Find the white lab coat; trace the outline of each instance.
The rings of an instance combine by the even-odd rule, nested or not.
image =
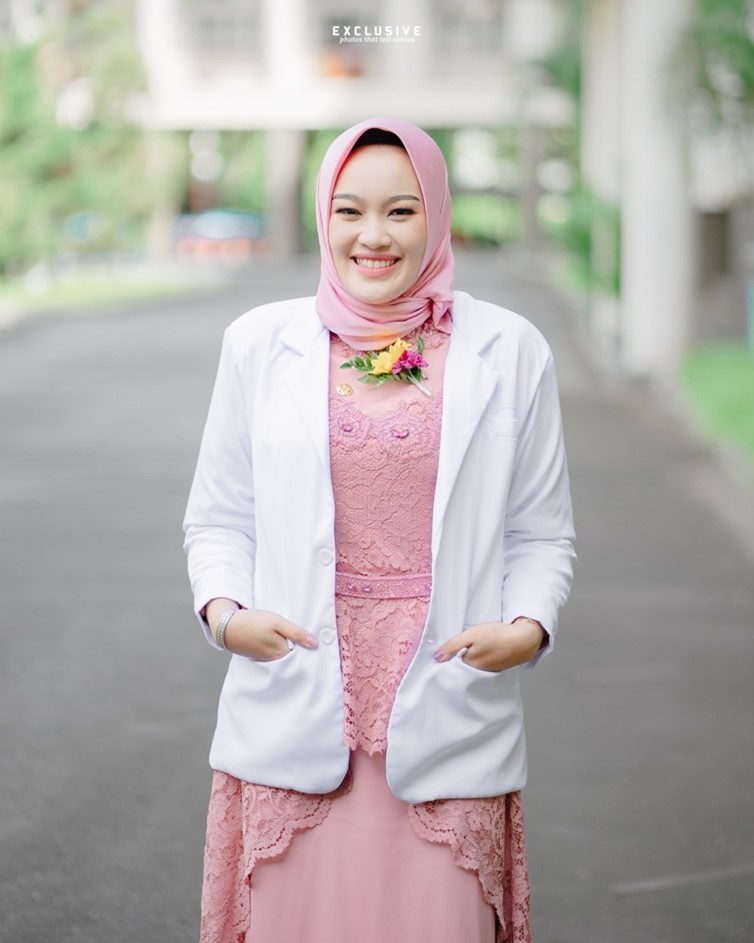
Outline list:
[[[486,621],[511,621],[520,614],[539,620],[553,637],[559,609],[569,593],[574,556],[571,505],[552,353],[532,324],[510,311],[456,291],[452,312],[452,330],[443,383],[443,414],[432,532],[432,590],[421,643],[399,686],[389,722],[386,759],[388,782],[395,796],[407,801],[499,795],[523,787],[527,773],[518,668],[492,674],[469,666],[459,656],[440,664],[432,656],[439,644],[469,626]],[[334,504],[329,465],[328,398],[329,334],[316,315],[313,297],[265,305],[240,316],[227,330],[184,523],[186,549],[197,614],[213,597],[229,597],[245,607],[274,611],[320,637],[317,650],[295,647],[279,661],[259,662],[234,654],[223,686],[210,758],[212,767],[256,783],[320,794],[336,788],[346,775],[350,752],[343,739],[343,698],[335,608]]]

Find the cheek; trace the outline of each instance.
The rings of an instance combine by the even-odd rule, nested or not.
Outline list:
[[[419,263],[423,258],[427,244],[427,235],[426,222],[422,219],[422,225],[417,226],[416,230],[412,235],[413,254],[419,258]]]
[[[328,243],[332,254],[335,255],[338,241],[338,228],[335,221],[332,217],[329,222],[328,231]]]
[[[328,230],[328,242],[331,258],[336,271],[342,277],[348,270],[350,240],[346,239],[348,234],[343,232],[343,227],[336,218],[330,222]]]

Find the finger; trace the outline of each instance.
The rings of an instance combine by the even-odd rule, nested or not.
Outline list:
[[[449,660],[470,646],[469,629],[453,637],[442,644],[435,652],[433,658],[439,662],[444,662]]]
[[[318,640],[316,636],[308,632],[304,629],[289,621],[283,620],[277,630],[280,635],[297,645],[311,649],[318,647]]]

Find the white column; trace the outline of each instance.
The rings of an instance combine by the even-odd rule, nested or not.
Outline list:
[[[552,0],[508,0],[506,7],[505,24],[509,53],[516,61],[524,61],[537,58],[550,52],[558,34],[558,30],[562,24],[562,12]]]
[[[138,44],[148,75],[150,91],[157,104],[162,95],[179,94],[188,94],[187,89],[191,79],[191,68],[186,47],[185,29],[179,14],[178,0],[162,0],[158,3],[153,0],[137,0],[136,21]]]
[[[685,350],[692,307],[693,285],[693,215],[688,194],[686,149],[681,115],[670,115],[664,105],[667,56],[689,15],[690,0],[623,0],[622,18],[623,56],[622,68],[623,160],[621,361],[628,374],[660,377],[674,372]]]
[[[587,0],[584,10],[584,25],[582,39],[582,86],[581,170],[585,187],[599,199],[615,206],[619,205],[621,198],[621,12],[622,0]],[[612,367],[616,366],[620,320],[619,298],[605,290],[594,288],[590,297],[588,330],[593,351],[598,359]],[[593,223],[591,267],[596,276],[603,276],[618,264],[617,235]]]
[[[265,134],[265,159],[266,216],[269,250],[275,253],[291,254],[299,251],[301,240],[301,182],[305,137],[305,132],[287,129],[270,129]]]
[[[309,28],[316,29],[318,24],[310,23],[306,4],[301,0],[263,0],[261,20],[264,42],[265,79],[270,83],[272,91],[304,86],[305,82],[311,77],[311,43],[309,39]]]
[[[309,22],[306,5],[302,0],[263,0],[262,19],[266,94],[279,103],[277,127],[267,127],[265,134],[265,186],[268,245],[271,252],[289,254],[299,251],[301,238],[301,182],[305,137],[304,131],[288,128],[289,120],[286,114],[287,106],[298,102],[306,92],[306,82],[311,79],[311,45],[308,41],[310,26],[313,30],[317,25]]]
[[[420,83],[426,81],[430,57],[433,28],[433,10],[428,0],[386,0],[380,11],[378,21],[384,26],[419,27],[422,34],[411,43],[386,42],[379,44],[381,81],[394,86],[411,87],[411,83]],[[384,114],[392,113],[390,108],[386,106]]]
[[[620,68],[621,0],[586,0],[582,48],[582,102],[581,161],[583,176],[590,187],[606,198],[618,201],[620,189],[620,154],[621,150],[620,91],[621,72]]]

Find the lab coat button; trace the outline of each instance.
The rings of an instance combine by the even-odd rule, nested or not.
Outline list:
[[[319,561],[324,565],[328,565],[332,563],[334,558],[334,554],[331,550],[326,548],[319,549],[318,557]]]
[[[330,628],[325,628],[320,631],[319,635],[320,641],[327,645],[332,644],[336,637],[336,634],[334,630]]]

